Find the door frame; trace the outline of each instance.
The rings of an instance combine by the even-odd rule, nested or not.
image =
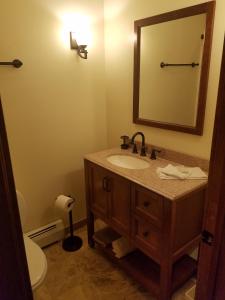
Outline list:
[[[32,300],[33,298],[27,262],[20,219],[14,180],[11,163],[6,131],[1,101],[0,97],[0,299],[9,300]]]
[[[225,299],[225,289],[224,285],[225,275],[225,261],[223,257],[225,252],[225,172],[225,38],[224,42],[221,69],[216,111],[212,144],[209,172],[208,185],[206,196],[206,209],[204,219],[203,227],[206,232],[210,234],[209,243],[201,241],[198,269],[198,276],[196,292],[196,300],[220,300]]]

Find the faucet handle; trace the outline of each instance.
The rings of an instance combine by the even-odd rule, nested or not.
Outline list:
[[[129,136],[125,135],[124,135],[120,137],[123,141],[123,143],[121,145],[121,149],[128,149],[129,147]]]
[[[156,153],[161,153],[161,150],[156,150],[158,149],[153,148],[151,154],[150,159],[155,160],[156,160]]]

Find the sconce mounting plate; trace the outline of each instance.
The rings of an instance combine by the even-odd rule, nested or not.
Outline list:
[[[87,58],[88,51],[86,49],[87,45],[78,45],[78,44],[76,40],[73,35],[73,32],[70,32],[70,45],[71,49],[76,50],[77,50],[78,55],[82,58],[84,59],[88,59]]]

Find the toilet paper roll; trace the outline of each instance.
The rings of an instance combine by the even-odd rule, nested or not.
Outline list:
[[[56,209],[64,213],[67,213],[72,210],[73,206],[74,206],[75,200],[73,198],[63,195],[59,195],[56,200],[55,203],[55,205]]]

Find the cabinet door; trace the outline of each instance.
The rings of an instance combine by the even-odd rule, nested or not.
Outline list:
[[[90,185],[91,191],[90,196],[91,198],[90,205],[94,213],[95,213],[104,219],[107,219],[108,215],[108,194],[107,190],[108,186],[108,172],[104,169],[100,167],[96,166],[91,166],[90,169]]]
[[[115,229],[121,234],[127,236],[131,235],[130,234],[130,204],[131,200],[130,199],[131,194],[130,189],[131,189],[129,181],[119,176],[112,173],[110,175],[109,183],[110,197],[109,206],[110,218],[110,222]]]

